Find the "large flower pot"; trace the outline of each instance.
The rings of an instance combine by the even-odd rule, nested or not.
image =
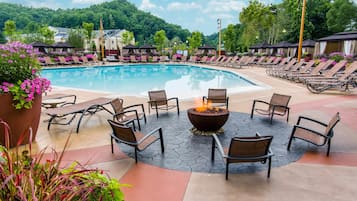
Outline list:
[[[36,95],[31,109],[16,109],[13,105],[12,95],[9,92],[4,94],[0,94],[0,118],[7,122],[10,128],[10,147],[15,147],[18,143],[20,138],[24,138],[20,144],[21,145],[29,143],[29,128],[31,127],[33,132],[32,137],[32,141],[34,141],[36,136],[37,131],[40,119],[41,109],[42,96]],[[4,127],[0,127],[0,144],[5,145]]]

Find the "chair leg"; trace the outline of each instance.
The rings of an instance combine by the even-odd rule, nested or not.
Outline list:
[[[268,166],[268,170],[267,177],[270,178],[271,164],[271,157],[269,157],[268,161],[269,159]]]
[[[111,152],[114,153],[113,146],[113,137],[111,137]]]
[[[327,145],[328,147],[327,148],[327,152],[326,156],[328,157],[330,153],[330,151],[331,139],[328,139]]]
[[[164,153],[164,142],[163,137],[162,130],[160,127],[159,132],[160,137],[161,149],[162,153]]]
[[[228,175],[229,167],[229,163],[227,161],[226,166],[226,180],[228,180]]]
[[[180,114],[179,109],[180,111],[179,106],[179,105],[178,101],[176,102],[177,106],[177,114],[179,115]]]
[[[289,120],[289,112],[290,112],[288,108],[287,110],[287,123]]]
[[[139,131],[141,131],[141,129],[140,120],[138,118],[137,120]]]
[[[252,106],[250,118],[252,119],[253,117],[253,115],[255,107],[255,103],[254,101]]]
[[[156,115],[158,119],[159,116],[158,109],[157,105],[155,108],[156,110]]]
[[[135,163],[137,163],[138,162],[137,157],[137,148],[135,146],[134,150],[135,148]]]
[[[292,141],[294,133],[295,133],[296,128],[295,125],[293,129],[288,143],[287,150],[290,151],[290,148]]]
[[[214,161],[215,157],[215,141],[213,137],[212,136],[212,140],[211,155],[211,160]]]
[[[274,113],[271,113],[270,118],[270,124],[272,124]]]

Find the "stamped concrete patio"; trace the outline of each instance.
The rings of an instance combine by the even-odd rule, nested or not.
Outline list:
[[[225,180],[221,158],[217,157],[213,165],[210,160],[210,143],[209,138],[192,136],[189,132],[190,125],[185,118],[185,111],[194,105],[194,100],[180,101],[181,114],[178,118],[177,113],[164,114],[158,119],[150,117],[148,123],[143,129],[150,129],[155,126],[163,126],[166,152],[163,156],[155,147],[159,148],[159,144],[152,145],[153,149],[139,153],[139,161],[136,165],[130,150],[124,146],[116,147],[113,155],[110,150],[110,128],[106,121],[112,117],[106,113],[99,113],[84,119],[79,134],[74,133],[76,126],[75,122],[68,126],[60,126],[54,125],[48,132],[44,120],[48,119],[47,115],[42,115],[41,123],[34,147],[40,149],[49,146],[61,151],[68,135],[71,135],[70,144],[66,152],[64,160],[69,162],[75,160],[92,167],[96,167],[106,170],[109,175],[119,179],[123,183],[131,184],[132,188],[123,188],[126,200],[131,201],[151,200],[156,201],[178,201],[257,200],[286,200],[293,201],[307,200],[311,201],[328,200],[349,201],[357,199],[356,185],[357,181],[357,91],[346,94],[335,92],[320,94],[311,94],[304,85],[266,76],[264,68],[253,67],[242,69],[227,69],[241,74],[257,82],[270,86],[267,90],[234,94],[230,94],[230,110],[232,115],[226,125],[225,135],[229,136],[238,135],[250,135],[258,131],[262,134],[272,134],[280,137],[274,138],[273,150],[276,154],[273,158],[271,178],[267,180],[265,165],[257,164],[251,164],[247,166],[234,165],[228,181]],[[304,115],[327,122],[338,110],[341,115],[341,121],[335,129],[335,135],[332,142],[330,158],[325,156],[326,147],[318,148],[303,142],[294,141],[290,154],[286,150],[286,144],[293,125],[299,115]],[[276,117],[272,126],[264,118],[257,115],[252,121],[248,115],[254,98],[268,100],[274,92],[291,95],[291,116],[288,125],[284,118]],[[79,102],[101,96],[118,97],[124,98],[125,104],[146,103],[147,98],[123,97],[118,94],[103,94],[72,90],[54,89],[53,93],[59,92],[63,93],[76,94]],[[190,147],[182,146],[194,142],[198,143]],[[179,138],[174,141],[178,133],[183,133]],[[195,147],[200,147],[192,152],[188,152]],[[175,142],[181,145],[175,147]]]

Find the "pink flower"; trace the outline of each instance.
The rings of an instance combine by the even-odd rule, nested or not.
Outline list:
[[[9,59],[8,62],[9,63],[13,63],[13,60]]]

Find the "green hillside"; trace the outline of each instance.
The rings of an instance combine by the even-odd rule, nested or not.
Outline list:
[[[103,24],[105,29],[125,29],[134,32],[135,37],[139,44],[148,43],[152,43],[153,37],[156,31],[165,30],[167,36],[170,40],[176,36],[185,41],[190,34],[189,30],[183,29],[178,25],[170,24],[161,19],[146,12],[139,10],[132,4],[124,0],[113,0],[113,1],[91,6],[89,8],[77,9],[60,9],[54,10],[46,8],[32,8],[14,4],[4,3],[0,3],[0,30],[2,31],[4,26],[4,22],[10,19],[16,22],[17,30],[21,30],[23,32],[30,32],[39,24],[44,24],[52,26],[71,28],[76,28],[81,26],[83,22],[89,22],[94,23],[95,29],[99,29],[99,22],[100,17],[103,17]]]

